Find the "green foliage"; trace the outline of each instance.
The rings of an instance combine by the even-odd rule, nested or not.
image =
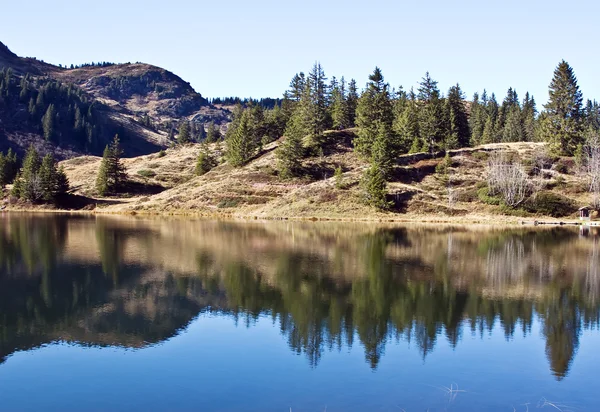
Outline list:
[[[200,176],[205,174],[209,172],[213,168],[216,166],[216,162],[209,151],[207,147],[203,145],[198,156],[196,164],[195,171],[196,175]]]
[[[551,143],[554,151],[559,154],[569,156],[573,154],[578,144],[582,143],[583,110],[582,109],[583,99],[573,70],[569,64],[564,60],[559,63],[554,72],[554,75],[549,87],[549,99],[547,104],[545,105],[546,113],[543,126],[540,130],[540,139]]]
[[[426,150],[432,153],[441,149],[445,146],[446,130],[446,122],[444,104],[440,97],[440,93],[437,87],[437,82],[430,78],[428,71],[420,83],[418,96],[419,104],[419,127],[420,137]]]
[[[385,83],[383,75],[380,69],[377,66],[369,77],[369,81],[366,89],[362,94],[358,102],[358,106],[356,112],[356,123],[359,128],[357,137],[354,142],[355,150],[365,158],[371,158],[374,145],[379,136],[380,138],[383,129],[388,136],[384,137],[390,141],[383,144],[388,147],[392,148],[394,139],[392,126],[393,120],[393,109],[389,89],[389,84]],[[391,157],[395,154],[391,152],[387,155]]]
[[[186,144],[191,142],[191,135],[189,122],[185,121],[183,121],[179,129],[178,134],[177,140],[179,144]]]
[[[523,208],[529,212],[546,216],[559,217],[569,216],[577,211],[577,205],[570,199],[564,196],[548,191],[542,191],[529,198],[523,205]]]
[[[389,210],[390,204],[387,200],[387,183],[381,170],[377,166],[373,164],[364,173],[360,183],[365,203],[380,210]]]
[[[18,161],[16,153],[9,149],[6,155],[0,152],[0,189],[4,187],[4,186],[13,182],[18,171]]]
[[[334,173],[335,185],[337,189],[342,189],[344,188],[343,179],[343,171],[341,166],[337,166],[335,169]]]
[[[285,178],[297,176],[302,172],[302,160],[305,154],[305,149],[303,144],[304,130],[302,123],[302,115],[299,111],[295,111],[288,124],[285,134],[285,140],[281,143],[276,152],[278,167],[280,175]]]
[[[56,112],[54,105],[50,104],[42,120],[43,129],[44,137],[47,141],[51,140],[54,134],[54,127]]]
[[[219,141],[222,138],[220,130],[215,124],[215,123],[211,121],[211,122],[208,123],[206,131],[206,141],[210,143]]]
[[[242,109],[240,107],[234,117],[234,119],[227,132],[226,139],[227,148],[226,157],[230,164],[236,167],[240,167],[246,164],[254,155],[261,139],[257,134],[256,125],[252,116],[250,109]]]
[[[156,172],[152,170],[142,169],[143,170],[138,170],[137,173],[138,175],[143,177],[146,178],[152,178],[156,176]]]
[[[166,154],[165,150],[162,150],[162,149],[158,152],[157,157],[160,158],[165,157],[166,155]]]
[[[502,202],[500,198],[501,197],[490,195],[490,191],[488,187],[486,186],[478,189],[477,194],[477,196],[481,202],[491,205],[500,205]]]
[[[445,175],[448,173],[448,169],[452,166],[452,160],[448,152],[446,154],[443,160],[436,165],[435,170],[437,174],[441,175]]]
[[[54,157],[48,153],[42,160],[34,146],[30,146],[24,159],[23,167],[16,177],[13,186],[12,195],[22,199],[33,203],[44,202],[49,203],[54,202],[59,195],[67,192],[69,187],[68,181],[63,168],[57,169]]]
[[[110,146],[107,145],[104,151],[102,161],[97,175],[96,184],[96,189],[99,195],[103,196],[116,193],[121,189],[126,179],[125,167],[123,165],[121,161],[122,152],[118,135],[115,136]]]

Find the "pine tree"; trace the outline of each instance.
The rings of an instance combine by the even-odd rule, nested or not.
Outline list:
[[[177,139],[179,144],[186,144],[191,142],[191,139],[190,126],[188,121],[184,120],[181,125],[178,132],[178,136]]]
[[[569,64],[564,60],[559,63],[554,72],[553,78],[549,86],[549,100],[545,107],[547,115],[547,122],[542,138],[546,141],[550,142],[554,150],[558,153],[564,155],[572,155],[578,144],[582,141],[583,137],[582,118],[583,118],[582,105],[583,99],[573,70]]]
[[[420,117],[419,126],[420,137],[425,148],[431,153],[441,149],[443,145],[445,135],[444,112],[443,102],[440,97],[440,93],[437,87],[437,82],[433,80],[427,71],[419,86],[418,98],[420,109],[419,113]]]
[[[126,179],[126,175],[125,168],[121,161],[121,157],[123,153],[120,147],[120,143],[118,135],[115,136],[111,144],[106,146],[103,154],[103,158],[97,175],[96,184],[96,189],[100,196],[104,196],[108,194],[112,194],[118,192],[122,187]]]
[[[469,125],[471,133],[471,142],[473,145],[477,145],[481,143],[486,116],[485,115],[485,107],[480,102],[478,93],[474,93],[470,114],[469,121]]]
[[[31,202],[36,202],[42,199],[44,194],[42,190],[41,181],[39,174],[39,172],[41,165],[41,160],[37,151],[33,145],[30,145],[27,151],[23,162],[23,166],[20,178],[22,182],[20,186],[20,197]]]
[[[110,178],[110,174],[109,170],[110,168],[109,164],[110,154],[110,149],[109,145],[106,145],[103,154],[102,160],[98,171],[96,180],[95,184],[96,190],[100,196],[104,196],[108,194],[110,190],[109,182]]]
[[[7,174],[7,163],[4,155],[1,151],[0,153],[0,190],[3,189],[5,185],[9,183],[8,181]]]
[[[385,123],[385,129],[391,132],[387,139],[394,140],[392,133],[393,113],[393,108],[390,96],[389,88],[389,84],[384,82],[384,78],[380,69],[377,66],[374,71],[369,77],[366,89],[361,96],[358,103],[357,112],[356,123],[359,128],[357,137],[354,142],[355,150],[365,158],[371,158],[373,146],[380,131],[380,123]],[[392,157],[395,153],[389,153]]]
[[[255,152],[257,145],[253,135],[251,113],[249,110],[243,110],[237,116],[237,120],[235,117],[227,132],[226,141],[227,146],[226,157],[230,164],[236,167],[240,167],[246,164],[251,159]]]
[[[357,87],[355,79],[351,79],[348,86],[348,93],[346,101],[347,107],[347,112],[348,118],[346,122],[348,125],[348,127],[356,127],[356,112],[358,104],[359,96]]]
[[[210,152],[206,144],[204,142],[202,145],[197,159],[195,171],[196,175],[200,176],[205,174],[209,172],[215,165],[215,161]]]
[[[456,147],[464,147],[469,146],[471,137],[470,134],[469,121],[464,102],[464,96],[460,88],[459,83],[449,89],[446,103],[448,107],[449,127],[448,134],[453,137],[451,140],[456,141],[457,145]]]
[[[518,105],[513,105],[509,110],[503,131],[503,137],[502,141],[507,142],[516,142],[524,140],[524,129],[523,125],[522,120],[521,110]]]
[[[412,89],[408,96],[406,106],[402,112],[394,121],[393,128],[397,138],[397,149],[399,153],[405,153],[409,151],[419,152],[422,149],[419,141],[419,115],[414,93]]]
[[[300,175],[302,168],[302,161],[305,151],[303,141],[305,130],[303,123],[303,114],[298,110],[296,110],[289,121],[284,135],[285,138],[276,151],[277,162],[280,176],[286,178]]]
[[[304,122],[307,128],[307,132],[311,137],[316,138],[322,134],[330,125],[328,120],[327,111],[327,87],[325,83],[327,79],[321,65],[317,61],[313,67],[307,78],[306,88],[308,100],[305,106],[305,117]]]
[[[208,123],[206,133],[206,141],[210,143],[216,142],[220,140],[221,140],[221,134],[219,128],[215,125],[216,124],[212,121]]]
[[[388,209],[390,205],[387,200],[387,184],[382,172],[376,165],[372,164],[364,173],[360,183],[365,203],[378,209],[383,210]]]
[[[342,76],[341,82],[337,85],[331,90],[331,103],[330,107],[332,123],[333,128],[338,130],[343,129],[348,127],[348,122],[349,116],[347,112],[348,107],[347,106],[346,98],[345,81]]]
[[[527,92],[523,102],[522,110],[523,138],[526,141],[534,141],[535,137],[536,119],[537,112],[536,108],[536,104],[534,98]]]
[[[42,120],[44,137],[47,141],[51,140],[54,134],[55,128],[55,124],[56,110],[54,104],[50,104]]]

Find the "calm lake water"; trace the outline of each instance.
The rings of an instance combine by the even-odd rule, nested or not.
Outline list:
[[[358,224],[270,222],[250,223],[110,217],[73,217],[2,214],[0,218],[0,410],[124,410],[257,411],[410,411],[475,410],[506,411],[549,410],[599,410],[600,358],[600,233],[571,228],[495,230],[463,227],[399,227]]]

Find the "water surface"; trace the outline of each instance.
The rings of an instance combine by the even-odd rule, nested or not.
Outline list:
[[[2,214],[0,218],[0,409],[5,410],[127,410],[275,411],[452,410],[596,410],[600,366],[599,299],[599,233],[570,228],[493,230],[479,227],[405,227],[357,224],[268,222],[254,223],[102,217],[75,217]]]

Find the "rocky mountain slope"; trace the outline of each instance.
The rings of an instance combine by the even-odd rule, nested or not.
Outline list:
[[[151,153],[168,146],[173,135],[172,131],[184,120],[194,122],[198,128],[211,121],[223,127],[229,122],[229,111],[212,105],[186,82],[174,74],[164,69],[144,63],[126,64],[103,63],[69,68],[58,67],[32,58],[22,58],[13,53],[0,41],[0,71],[4,70],[2,82],[12,89],[13,99],[8,96],[0,103],[0,151],[11,147],[21,152],[32,142],[43,152],[54,151],[58,157],[66,158],[81,154],[100,154],[105,145],[117,132],[120,136],[127,156],[136,156]],[[87,121],[96,131],[87,133],[87,139],[68,129],[67,124],[75,123],[75,108],[88,110],[91,105],[94,112]],[[54,138],[43,139],[44,132],[41,121],[50,104],[54,104],[58,123],[64,127]],[[62,100],[56,102],[56,96],[44,94],[45,101],[39,102],[38,96],[43,87],[66,90]],[[33,99],[37,109],[44,112],[32,115],[32,104],[28,99]],[[27,78],[26,93],[23,91],[23,78]],[[80,95],[77,101],[70,99],[73,94]],[[6,72],[9,68],[11,72],[11,80]]]

